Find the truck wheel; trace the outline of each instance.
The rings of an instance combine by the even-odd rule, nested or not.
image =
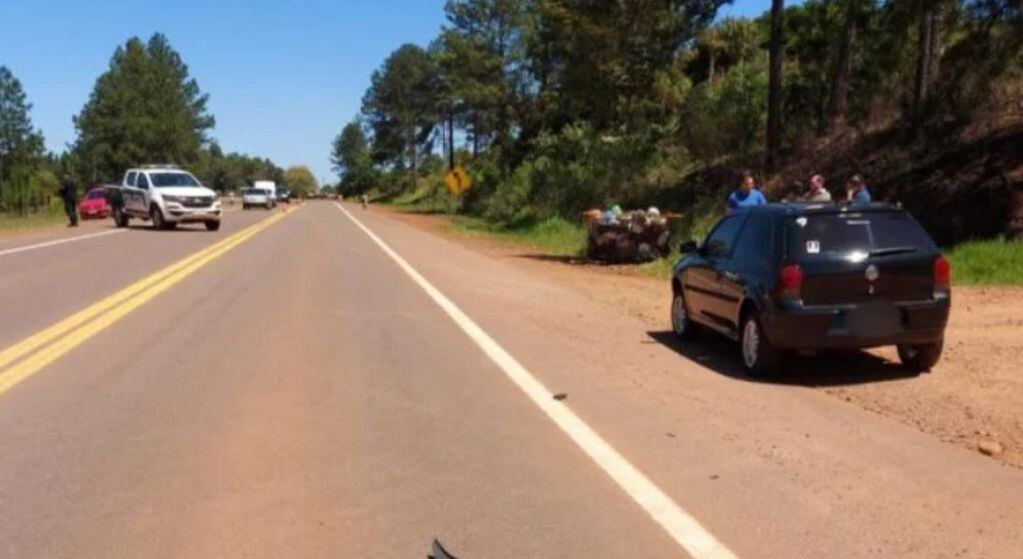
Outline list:
[[[744,367],[751,376],[762,378],[766,378],[776,375],[781,363],[781,352],[770,344],[762,328],[762,324],[756,311],[750,311],[745,314],[742,320],[740,334],[740,353]]]
[[[218,231],[220,228],[220,221],[205,221],[205,226],[208,231]]]
[[[128,216],[124,213],[122,208],[119,207],[114,209],[113,213],[113,217],[115,224],[116,228],[124,228],[128,226],[129,222]]]
[[[905,369],[915,373],[929,372],[940,359],[943,349],[943,338],[936,342],[928,344],[916,345],[898,345],[898,354]]]
[[[158,207],[154,205],[151,207],[150,214],[151,223],[153,228],[159,230],[167,229],[167,225],[162,214],[162,213]]]

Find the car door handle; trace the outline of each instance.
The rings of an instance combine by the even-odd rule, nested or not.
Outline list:
[[[742,277],[735,273],[727,271],[721,273],[721,277],[722,277],[731,282],[741,284],[745,283]]]

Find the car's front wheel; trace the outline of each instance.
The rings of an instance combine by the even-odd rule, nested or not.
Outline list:
[[[685,341],[689,341],[694,339],[699,335],[698,326],[691,321],[686,304],[684,296],[682,292],[674,292],[671,308],[671,322],[674,335],[679,339]]]
[[[757,312],[753,311],[745,314],[742,321],[740,336],[740,352],[744,367],[749,374],[758,377],[768,377],[777,373],[781,363],[781,352],[770,344],[763,330],[761,321]]]
[[[162,213],[158,207],[154,205],[151,207],[150,214],[151,223],[153,228],[159,230],[168,228]]]
[[[943,339],[929,344],[913,345],[899,345],[897,349],[901,362],[906,369],[915,373],[927,372],[931,370],[937,363],[940,359],[943,349]]]

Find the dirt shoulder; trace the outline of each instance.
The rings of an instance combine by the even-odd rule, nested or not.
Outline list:
[[[894,350],[889,348],[849,354],[830,354],[795,358],[779,382],[812,387],[935,436],[944,441],[978,451],[981,443],[995,443],[1002,448],[992,458],[1023,469],[1023,371],[1019,362],[1023,359],[1023,288],[961,287],[954,289],[952,317],[946,335],[944,358],[931,373],[919,376],[906,376],[899,366]],[[569,258],[545,254],[542,250],[503,240],[463,233],[453,227],[448,216],[402,213],[384,208],[373,208],[412,226],[451,237],[472,249],[495,258],[513,261],[519,266],[579,292],[594,301],[616,307],[648,324],[654,337],[671,338],[668,330],[669,302],[666,282],[641,275],[634,267],[596,265]],[[679,353],[749,382],[756,382],[742,376],[732,343],[711,338],[691,347],[674,346]]]

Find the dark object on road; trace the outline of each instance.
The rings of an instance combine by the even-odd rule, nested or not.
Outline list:
[[[432,544],[432,551],[428,558],[429,559],[458,559],[453,555],[452,555],[446,551],[439,541],[434,540]]]
[[[559,393],[552,396],[554,397],[552,398],[558,401],[563,401],[567,399],[568,395],[564,393]]]
[[[764,375],[776,372],[787,350],[854,349],[896,344],[902,364],[914,373],[930,370],[940,358],[951,299],[949,264],[925,230],[906,212],[887,204],[849,206],[788,204],[774,204],[731,214],[720,220],[701,247],[690,241],[682,246],[683,257],[675,266],[672,281],[672,326],[677,338],[691,340],[702,330],[712,330],[739,341],[743,365],[751,374]]]
[[[591,259],[609,263],[628,263],[647,262],[669,254],[670,248],[668,243],[670,235],[668,224],[669,216],[663,215],[655,208],[624,213],[616,207],[605,213],[595,209],[585,213],[588,233],[587,256]]]
[[[73,180],[69,175],[65,175],[60,188],[58,192],[64,203],[65,212],[69,220],[69,227],[77,227],[78,223],[78,217],[76,200],[77,194],[77,187]]]

